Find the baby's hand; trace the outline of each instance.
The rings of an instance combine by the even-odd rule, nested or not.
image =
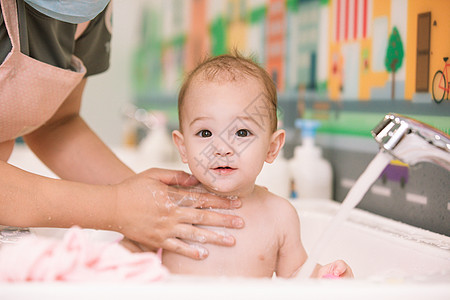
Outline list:
[[[330,279],[343,278],[352,278],[354,277],[353,273],[351,269],[345,262],[341,260],[338,260],[334,262],[326,265],[319,268],[318,273],[317,271],[318,278],[326,278]]]

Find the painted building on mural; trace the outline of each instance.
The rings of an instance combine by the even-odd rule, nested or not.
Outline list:
[[[372,50],[369,43],[372,32],[370,26],[370,19],[373,0],[333,0],[328,4],[330,5],[331,19],[329,30],[329,63],[328,94],[331,99],[335,99],[355,100],[360,99],[360,87],[363,81],[362,76],[366,76],[370,71],[370,55]],[[364,53],[365,60],[362,65],[360,57]],[[359,66],[365,66],[363,70]]]
[[[185,53],[185,65],[184,65],[186,72],[191,70],[210,53],[210,43],[207,16],[209,1],[205,0],[196,0],[194,1],[190,1],[189,14],[189,20],[187,30],[187,35]]]
[[[286,91],[297,91],[299,87],[306,89],[312,90],[316,89],[317,76],[316,72],[317,68],[317,56],[319,36],[318,33],[320,8],[319,1],[311,0],[301,1],[295,0],[287,2],[286,51],[285,59],[286,73],[285,81]]]
[[[449,35],[450,23],[448,16],[450,9],[450,1],[440,0],[429,1],[411,0],[388,0],[384,1],[364,0],[332,0],[330,4],[331,17],[329,53],[329,65],[328,94],[331,99],[352,100],[403,99],[421,101],[430,101],[430,83],[435,70],[443,65],[442,57],[450,55],[450,43],[443,43]],[[398,32],[399,38],[405,53],[400,67],[394,74],[386,67],[387,52],[389,46],[389,39],[394,31]],[[440,26],[433,26],[434,21],[440,22]],[[391,94],[394,88],[395,94]]]
[[[278,91],[283,92],[284,91],[285,69],[285,54],[286,10],[285,0],[268,0],[267,20],[266,43],[266,69],[274,81]]]
[[[285,79],[286,77],[285,83],[286,91],[292,91],[298,89],[299,79],[299,63],[301,60],[299,53],[300,41],[299,32],[301,22],[299,18],[300,11],[299,8],[299,1],[297,0],[287,1],[286,12],[286,33],[285,56],[285,62],[286,66],[285,71],[286,72]]]
[[[415,0],[409,0],[408,5],[407,20],[408,36],[406,47],[405,57],[407,57],[406,63],[405,88],[405,99],[421,100],[421,94],[429,92],[431,88],[431,81],[436,71],[443,68],[444,64],[443,57],[450,57],[450,44],[449,40],[450,34],[450,19],[449,15],[450,9],[450,1],[442,0],[427,1]],[[429,96],[425,95],[425,101],[429,100]]]

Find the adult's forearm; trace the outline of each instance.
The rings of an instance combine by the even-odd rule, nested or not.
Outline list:
[[[31,135],[27,136],[25,140],[29,146],[44,163],[61,178],[74,181],[96,184],[111,184],[118,183],[131,176],[135,173],[119,160],[114,154],[89,127],[80,116],[75,115],[61,121],[57,124],[50,126],[45,126],[39,129]]]
[[[25,141],[35,154],[53,171],[61,178],[74,181],[96,184],[112,184],[120,182],[134,174],[135,173],[119,160],[112,152],[89,127],[79,115],[82,97],[87,79],[83,79],[68,96],[49,121],[38,129],[24,137]]]
[[[115,223],[116,207],[115,190],[112,186],[104,185],[94,185],[47,178],[27,172],[0,161],[0,187],[0,224],[5,225],[25,227],[69,227],[76,224],[83,227],[103,229],[113,229]]]

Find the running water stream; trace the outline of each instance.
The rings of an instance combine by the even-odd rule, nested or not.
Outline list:
[[[299,278],[309,278],[312,273],[323,250],[326,249],[327,244],[333,237],[339,229],[342,224],[348,217],[352,209],[358,205],[368,190],[377,179],[381,173],[391,160],[392,156],[384,151],[380,151],[373,159],[348,193],[341,205],[340,209],[334,218],[330,222],[320,237],[315,244],[307,260],[301,268],[296,277]]]

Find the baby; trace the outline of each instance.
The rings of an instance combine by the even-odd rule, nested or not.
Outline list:
[[[237,230],[223,228],[222,234],[235,236],[236,246],[229,248],[208,245],[209,255],[205,260],[196,261],[171,252],[163,251],[162,262],[172,273],[217,276],[272,277],[274,273],[280,277],[291,277],[296,274],[307,258],[307,254],[301,242],[299,217],[295,209],[287,200],[270,193],[266,188],[255,185],[255,181],[265,162],[272,163],[279,153],[285,142],[285,130],[277,130],[277,96],[275,86],[267,72],[252,61],[237,55],[224,55],[208,59],[190,73],[180,90],[178,103],[180,131],[175,130],[172,135],[183,162],[187,163],[192,173],[209,192],[228,197],[239,197],[242,202],[242,207],[233,211],[245,220],[245,228]],[[330,276],[353,277],[352,271],[342,260],[325,266],[316,266],[314,277]]]

